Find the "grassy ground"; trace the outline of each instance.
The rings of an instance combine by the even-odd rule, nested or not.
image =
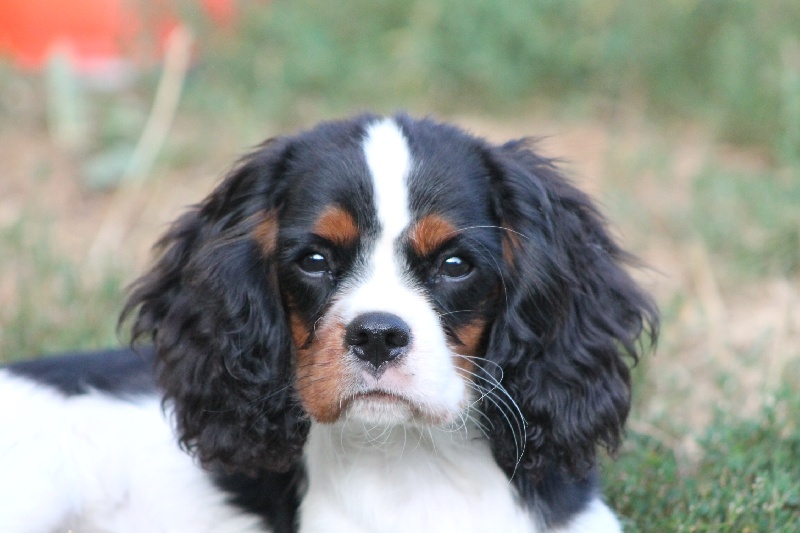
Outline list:
[[[364,108],[434,113],[497,141],[524,135],[545,136],[540,148],[549,155],[561,156],[574,179],[603,205],[622,241],[651,267],[636,275],[657,297],[665,320],[657,352],[636,368],[636,401],[627,442],[617,462],[606,463],[607,498],[626,517],[628,531],[795,531],[800,521],[800,125],[800,4],[788,1],[750,2],[685,1],[651,4],[626,0],[563,3],[499,1],[491,4],[445,0],[383,4],[359,0],[346,4],[302,0],[251,7],[238,34],[207,31],[197,43],[200,60],[188,74],[175,122],[143,187],[116,183],[146,121],[160,73],[147,73],[135,87],[116,93],[83,93],[82,142],[77,146],[64,141],[53,126],[59,101],[44,76],[24,75],[0,64],[0,300],[0,362],[57,350],[106,346],[117,343],[114,327],[125,285],[146,267],[149,246],[183,207],[202,198],[238,154],[265,136]]]

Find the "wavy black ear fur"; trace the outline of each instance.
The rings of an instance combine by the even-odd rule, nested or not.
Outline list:
[[[283,189],[282,170],[291,150],[290,142],[278,140],[266,143],[241,162],[208,198],[178,219],[157,246],[161,256],[151,270],[134,283],[120,322],[133,315],[132,340],[152,341],[157,351],[156,378],[165,395],[165,401],[174,408],[181,444],[209,467],[245,473],[289,469],[300,457],[310,423],[293,394],[292,343],[277,284],[277,274],[268,250],[256,239],[259,230],[278,209]]]
[[[625,356],[636,362],[642,349],[657,336],[657,309],[623,268],[633,260],[612,240],[605,222],[589,198],[561,176],[552,161],[536,156],[525,141],[514,141],[492,150],[487,157],[496,199],[495,209],[504,227],[504,301],[490,334],[486,370],[496,375],[518,407],[527,424],[522,439],[515,425],[495,424],[491,434],[494,456],[526,497],[544,477],[555,473],[582,480],[591,475],[599,445],[613,453],[619,446],[631,399],[630,373]],[[504,420],[496,401],[483,401],[491,420]]]

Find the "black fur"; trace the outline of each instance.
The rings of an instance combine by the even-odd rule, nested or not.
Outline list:
[[[88,354],[81,352],[74,352],[13,363],[5,368],[13,374],[50,386],[66,396],[84,395],[92,391],[98,391],[124,397],[155,394],[156,390],[152,377],[152,370],[154,355],[152,349],[145,348],[134,352],[128,349],[99,351]]]
[[[264,213],[277,208],[285,186],[281,181],[282,167],[291,155],[291,146],[282,141],[267,143],[240,164],[208,198],[178,220],[158,244],[163,254],[151,271],[135,283],[121,319],[137,311],[131,334],[134,340],[145,338],[156,346],[156,380],[165,393],[165,401],[173,403],[182,444],[208,467],[253,474],[266,470],[287,471],[299,460],[310,423],[292,393],[292,345],[277,285],[277,275],[273,262],[263,254],[251,236]]]
[[[272,533],[291,533],[297,531],[297,512],[299,505],[299,495],[302,491],[304,476],[301,468],[298,466],[286,472],[263,472],[256,476],[251,476],[240,474],[218,474],[214,476],[214,480],[218,487],[230,495],[229,501],[243,510],[261,517]]]

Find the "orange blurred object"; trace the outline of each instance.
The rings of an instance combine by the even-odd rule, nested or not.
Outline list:
[[[153,59],[161,53],[163,41],[178,21],[173,2],[161,0],[0,0],[0,55],[11,56],[21,68],[39,69],[54,51],[67,52],[78,71],[91,73],[108,68],[123,62],[136,64]],[[235,14],[235,0],[201,0],[202,7],[214,22],[220,25],[229,25]]]

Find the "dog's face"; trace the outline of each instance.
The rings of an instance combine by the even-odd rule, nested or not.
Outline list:
[[[384,423],[415,421],[438,424],[451,422],[465,409],[473,391],[474,358],[483,354],[487,329],[499,295],[500,281],[497,258],[501,256],[501,231],[488,190],[489,171],[466,136],[450,135],[433,136],[422,145],[412,145],[402,127],[391,119],[368,123],[361,134],[330,138],[333,132],[324,130],[309,140],[307,152],[299,147],[285,167],[285,179],[290,183],[278,212],[267,215],[258,230],[267,254],[274,254],[279,265],[279,286],[288,313],[296,354],[296,387],[306,411],[318,422],[333,422],[344,415]]]
[[[615,243],[590,199],[569,184],[550,161],[536,155],[525,140],[494,146],[454,128],[425,119],[364,117],[321,125],[307,132],[267,142],[241,161],[209,197],[178,220],[160,242],[161,256],[153,268],[135,284],[124,314],[135,312],[133,338],[147,336],[156,344],[156,376],[175,412],[182,443],[206,464],[247,471],[291,468],[299,460],[310,425],[352,418],[382,424],[447,425],[475,408],[498,464],[526,490],[545,468],[568,469],[583,476],[594,460],[597,445],[616,448],[630,404],[630,375],[623,356],[639,357],[641,333],[656,330],[655,308],[622,268],[629,257]]]

